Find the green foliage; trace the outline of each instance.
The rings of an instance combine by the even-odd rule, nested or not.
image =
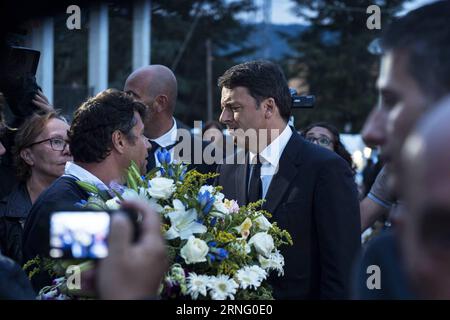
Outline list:
[[[331,1],[319,0],[295,0],[297,14],[307,21],[310,25],[303,33],[290,39],[292,45],[298,53],[295,57],[290,57],[285,63],[289,78],[296,77],[305,78],[309,87],[309,93],[317,96],[316,104],[313,110],[294,111],[297,128],[303,128],[313,122],[322,121],[328,121],[335,125],[342,131],[349,124],[352,132],[359,132],[371,108],[376,104],[377,98],[376,81],[378,70],[379,57],[368,52],[367,48],[371,41],[380,36],[380,30],[369,30],[365,24],[369,16],[366,12],[368,5],[373,4],[363,0],[348,1],[342,0]],[[385,27],[406,0],[381,1],[374,2],[381,7],[381,29]],[[310,15],[311,11],[318,15]]]
[[[27,274],[30,280],[36,275],[42,272],[47,272],[52,278],[57,276],[63,269],[60,268],[57,261],[53,259],[47,258],[41,258],[38,254],[36,257],[28,261],[23,265],[23,269]]]

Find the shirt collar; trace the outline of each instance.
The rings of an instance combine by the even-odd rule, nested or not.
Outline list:
[[[177,140],[177,128],[176,121],[173,117],[173,125],[171,129],[163,135],[159,137],[156,139],[152,139],[152,140],[162,147],[166,147],[170,145],[173,145]]]
[[[263,163],[266,162],[270,163],[272,167],[277,167],[282,154],[284,150],[292,135],[292,130],[288,124],[282,132],[278,137],[274,140],[259,154],[262,159]],[[250,163],[253,163],[256,154],[249,152],[250,156]]]
[[[72,162],[68,161],[65,166],[65,170],[64,174],[67,175],[72,176],[78,179],[78,180],[92,184],[98,187],[99,186],[106,187],[104,188],[108,189],[106,185],[98,178],[94,175],[80,166]]]

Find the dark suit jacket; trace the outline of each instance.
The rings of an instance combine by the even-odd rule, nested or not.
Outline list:
[[[209,144],[210,142],[202,141],[201,136],[194,135],[189,132],[189,128],[185,125],[176,120],[178,130],[179,129],[184,129],[187,135],[182,135],[180,131],[177,132],[177,141],[179,141],[174,148],[174,154],[179,155],[179,159],[189,164],[188,166],[188,170],[195,169],[201,173],[216,172],[217,166],[214,162],[210,164],[204,162],[202,157],[205,149]],[[151,150],[148,155],[152,154]],[[185,139],[188,139],[186,144]]]
[[[263,208],[272,213],[272,221],[276,221],[280,227],[289,231],[295,245],[282,247],[281,251],[285,259],[285,277],[271,277],[270,282],[274,289],[274,298],[279,299],[344,299],[349,297],[350,277],[351,266],[360,248],[360,225],[359,206],[356,186],[348,164],[336,154],[324,148],[307,142],[296,133],[293,133],[281,156],[278,171],[271,181]],[[227,198],[237,200],[239,205],[246,204],[246,182],[248,175],[248,165],[220,165],[218,169],[220,175],[216,182],[224,187],[223,192]]]
[[[35,258],[37,254],[42,257],[48,257],[49,253],[49,219],[51,213],[60,210],[77,210],[75,204],[81,200],[87,200],[88,194],[84,191],[76,184],[76,180],[72,177],[62,176],[53,182],[38,198],[31,209],[24,227],[23,242],[23,262],[25,263],[29,260]],[[40,275],[33,278],[32,283],[36,291],[44,286],[49,284],[50,279],[46,273],[41,273]]]

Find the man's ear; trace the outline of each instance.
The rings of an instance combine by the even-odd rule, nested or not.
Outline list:
[[[34,158],[32,153],[30,149],[28,148],[26,148],[20,151],[20,156],[29,166],[33,166],[34,164]]]
[[[125,135],[119,130],[117,130],[112,133],[112,146],[118,153],[123,154],[125,151],[125,143],[124,139],[126,139]]]
[[[277,107],[274,98],[268,98],[263,101],[263,106],[265,109],[265,113],[264,111],[265,117],[266,119],[270,119],[276,112]]]
[[[165,110],[168,106],[168,97],[165,95],[159,95],[155,98],[154,107],[154,112],[160,113],[161,112]]]

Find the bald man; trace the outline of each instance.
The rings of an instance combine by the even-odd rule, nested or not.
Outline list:
[[[216,165],[208,165],[204,163],[202,159],[203,151],[207,144],[201,141],[201,137],[196,137],[191,134],[188,127],[176,120],[173,116],[176,104],[177,94],[177,81],[175,76],[171,70],[167,67],[162,65],[148,65],[140,68],[134,71],[126,80],[123,90],[147,106],[147,117],[144,122],[145,126],[145,134],[150,140],[152,147],[149,154],[147,169],[149,171],[160,164],[155,153],[163,147],[170,151],[173,159],[175,155],[180,155],[183,161],[191,164],[189,170],[194,168],[203,173],[216,171]],[[185,138],[189,138],[190,142],[186,144]],[[180,151],[180,147],[185,148]]]
[[[401,182],[404,187],[406,200],[409,206],[408,212],[403,218],[401,238],[403,253],[412,285],[420,298],[429,299],[450,299],[450,142],[450,128],[448,124],[450,120],[450,95],[439,104],[439,106],[429,116],[425,118],[414,134],[407,141],[403,150],[403,161],[405,165],[405,169],[401,176]]]

